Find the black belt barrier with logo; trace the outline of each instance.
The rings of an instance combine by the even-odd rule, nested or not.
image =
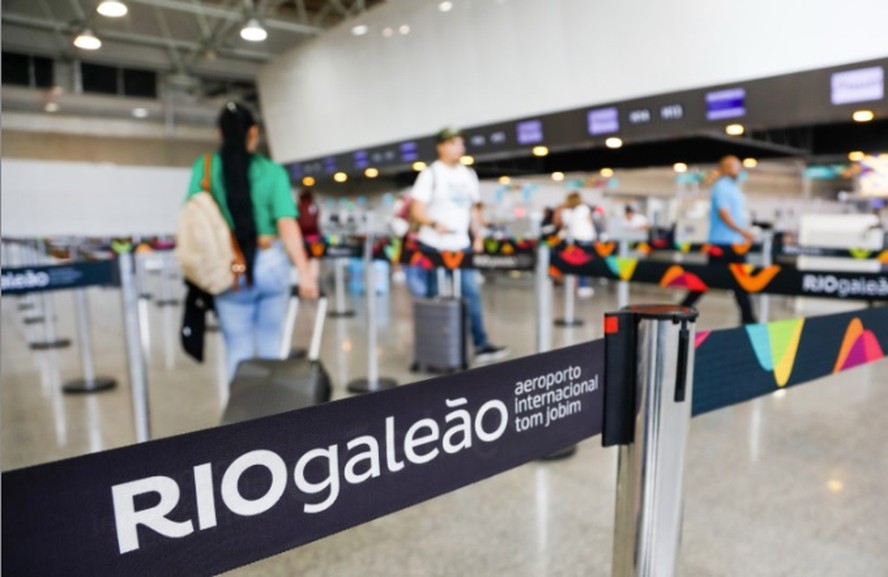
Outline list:
[[[483,368],[244,423],[236,424],[4,473],[2,477],[2,571],[9,575],[207,575],[222,572],[284,551],[478,481],[599,434],[603,419],[603,339]]]
[[[100,285],[113,285],[118,284],[118,276],[116,262],[111,259],[91,262],[80,262],[68,264],[4,268],[2,272],[2,293],[7,295],[58,290],[65,290]]]

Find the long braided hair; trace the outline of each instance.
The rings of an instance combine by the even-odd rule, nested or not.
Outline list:
[[[234,222],[234,233],[246,261],[246,276],[248,284],[253,283],[253,265],[257,250],[257,232],[251,195],[249,172],[252,155],[247,149],[247,137],[249,129],[256,125],[255,118],[248,108],[232,101],[224,106],[218,117],[218,126],[222,135],[222,144],[220,149],[227,205]]]

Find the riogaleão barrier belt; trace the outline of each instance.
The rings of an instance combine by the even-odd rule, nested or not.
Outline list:
[[[270,417],[9,472],[2,474],[2,570],[5,575],[124,575],[128,576],[211,575],[262,559],[478,481],[601,433],[602,427],[603,340],[599,340],[488,367]]]
[[[12,267],[4,268],[1,275],[2,283],[0,290],[6,295],[57,290],[65,290],[98,285],[112,285],[118,283],[116,261],[110,260],[88,262],[78,262],[66,264],[39,266]]]
[[[704,292],[711,288],[737,290],[758,293],[880,301],[888,300],[888,273],[862,273],[803,271],[791,266],[775,265],[761,267],[745,264],[695,264],[652,261],[635,258],[611,256],[600,257],[600,249],[594,245],[585,247],[574,244],[561,244],[552,248],[551,263],[555,273],[600,277],[626,281],[656,284],[662,287]]]
[[[778,321],[766,324],[754,324],[732,329],[696,332],[692,415],[698,415],[749,400],[784,388],[803,383],[883,358],[888,350],[888,306],[846,313]]]

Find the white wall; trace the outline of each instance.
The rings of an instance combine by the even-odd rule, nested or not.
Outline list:
[[[258,81],[274,159],[287,162],[433,133],[445,125],[469,126],[599,103],[878,58],[888,55],[888,0],[455,0],[453,11],[441,14],[433,0],[392,0],[281,56],[262,70]],[[371,33],[359,38],[350,34],[350,27],[359,23],[369,24]],[[403,23],[412,28],[406,37],[396,32]],[[385,39],[380,31],[390,25],[396,33]]]
[[[178,209],[185,197],[190,177],[190,168],[139,167],[104,164],[2,159],[2,194],[0,198],[0,230],[4,236],[84,235],[89,236],[123,236],[137,234],[166,234],[174,232]]]

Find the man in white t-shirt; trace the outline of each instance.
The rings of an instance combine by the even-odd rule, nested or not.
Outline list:
[[[645,216],[635,211],[634,207],[630,204],[625,204],[623,226],[628,231],[647,231],[650,227],[648,220]]]
[[[460,160],[465,153],[464,141],[458,130],[448,128],[441,131],[436,135],[438,159],[419,174],[412,190],[411,219],[420,226],[418,237],[420,244],[437,251],[481,251],[482,239],[478,224],[482,223],[479,184],[477,174],[471,169],[461,164]],[[467,301],[476,362],[487,362],[503,358],[509,355],[508,349],[491,344],[484,329],[482,306],[476,270],[465,269],[461,275],[461,294]],[[429,274],[430,295],[436,293],[435,274]],[[473,243],[470,230],[475,238]]]

